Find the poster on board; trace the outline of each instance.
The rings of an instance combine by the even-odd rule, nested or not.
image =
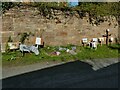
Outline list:
[[[41,38],[37,37],[36,38],[35,44],[40,45],[41,45]]]
[[[97,42],[99,40],[97,38],[93,38],[93,41]]]
[[[83,43],[87,43],[87,38],[83,38],[82,41]]]

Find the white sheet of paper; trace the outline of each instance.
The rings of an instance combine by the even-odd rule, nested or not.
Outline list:
[[[99,40],[97,38],[93,38],[93,41],[97,42]]]
[[[110,38],[112,42],[114,39],[113,37]]]
[[[87,43],[87,38],[83,38],[82,41],[85,43]]]
[[[37,37],[36,36],[36,40],[35,44],[40,45],[41,45],[41,38]]]
[[[105,38],[102,37],[98,38],[100,41],[104,41],[104,39]]]

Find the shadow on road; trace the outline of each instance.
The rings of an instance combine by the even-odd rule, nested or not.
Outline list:
[[[56,66],[49,68],[44,69],[32,72],[23,74],[22,75],[18,75],[13,77],[8,77],[10,78],[3,79],[3,88],[117,88],[118,86],[118,65],[120,65],[120,63],[115,64],[105,68],[101,69],[95,72],[89,64],[78,61],[74,61],[76,62],[72,62],[61,65]]]

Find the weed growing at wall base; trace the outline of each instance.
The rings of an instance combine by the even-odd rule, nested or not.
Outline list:
[[[76,53],[78,54],[74,55],[73,55],[69,53],[65,51],[67,50],[59,51],[62,53],[59,55],[51,55],[51,51],[52,52],[58,51],[58,47],[57,46],[55,47],[47,46],[43,48],[40,49],[40,53],[37,57],[34,53],[26,53],[24,57],[22,57],[22,55],[19,50],[15,51],[13,51],[5,53],[2,54],[2,58],[3,66],[18,66],[31,64],[45,62],[54,62],[58,61],[61,62],[65,62],[73,60],[83,60],[90,59],[111,58],[118,58],[116,57],[120,56],[118,52],[119,48],[120,50],[120,46],[119,44],[115,44],[110,46],[102,45],[103,46],[98,46],[98,49],[97,50],[91,49],[88,47],[76,46]],[[63,46],[61,47],[70,48],[69,44],[68,46]]]

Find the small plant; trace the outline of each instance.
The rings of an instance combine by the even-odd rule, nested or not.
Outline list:
[[[8,53],[9,52],[9,48],[8,43],[6,43],[5,52]]]
[[[55,59],[53,58],[54,63],[55,61]]]
[[[8,42],[13,42],[12,37],[11,39],[11,35],[10,37],[9,35]]]
[[[10,35],[6,44],[5,51],[6,52],[8,53],[10,51],[9,47],[10,48],[8,44],[8,42],[13,42],[12,38],[11,37]]]
[[[63,57],[61,57],[61,61],[64,62],[65,60],[65,58]]]
[[[30,35],[26,33],[22,33],[21,35],[20,42],[23,43],[24,43],[25,39]]]

